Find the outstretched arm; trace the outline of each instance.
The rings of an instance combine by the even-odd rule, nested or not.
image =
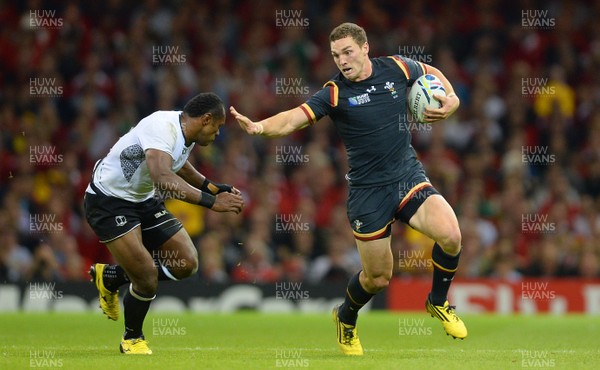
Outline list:
[[[309,120],[307,116],[301,108],[297,107],[287,111],[282,112],[258,122],[253,122],[247,117],[237,112],[233,106],[230,108],[230,112],[240,125],[248,134],[257,135],[264,135],[270,137],[278,137],[285,136],[295,131],[302,129],[309,125]]]
[[[451,115],[458,109],[460,102],[450,82],[439,69],[429,65],[426,65],[427,73],[431,74],[439,78],[445,87],[446,93],[445,97],[434,93],[434,97],[442,103],[442,107],[438,109],[426,109],[424,114],[425,118],[425,122],[434,122],[448,118]]]

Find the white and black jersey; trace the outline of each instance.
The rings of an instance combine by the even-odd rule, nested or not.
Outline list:
[[[93,183],[97,189],[106,195],[137,203],[145,201],[154,196],[155,190],[145,159],[145,154],[148,149],[156,149],[168,153],[173,159],[172,171],[178,172],[186,162],[195,143],[186,148],[180,121],[181,111],[157,111],[143,119],[125,135],[121,137],[111,149],[106,157],[96,163],[92,179]],[[86,192],[96,194],[91,186],[87,187]]]

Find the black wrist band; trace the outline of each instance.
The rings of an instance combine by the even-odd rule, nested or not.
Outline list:
[[[201,198],[198,202],[198,205],[211,209],[216,201],[216,197],[213,195],[209,193],[202,191]]]
[[[200,188],[202,191],[209,192],[210,190],[208,189],[208,185],[210,182],[206,177]]]
[[[207,192],[214,195],[219,193],[220,189],[219,184],[217,184],[205,178],[205,180],[200,188],[202,191]]]

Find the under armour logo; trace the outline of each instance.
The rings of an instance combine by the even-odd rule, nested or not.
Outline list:
[[[449,279],[447,278],[443,278],[443,282],[447,282],[452,281],[454,277],[450,278]]]
[[[370,93],[371,93],[377,90],[376,89],[373,85],[369,88],[365,90]]]
[[[125,225],[127,222],[126,217],[124,216],[116,216],[115,219],[116,225],[120,227]]]

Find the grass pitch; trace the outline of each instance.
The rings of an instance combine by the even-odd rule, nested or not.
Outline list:
[[[125,356],[119,353],[118,347],[123,328],[122,317],[118,323],[108,320],[99,313],[72,314],[60,313],[28,314],[0,314],[0,369],[22,369],[34,367],[72,369],[101,369],[105,370],[128,369],[258,369],[281,368],[342,369],[514,369],[525,368],[596,369],[600,351],[597,338],[600,331],[600,319],[589,316],[501,316],[485,315],[464,317],[470,336],[463,341],[446,336],[439,322],[424,313],[404,314],[373,312],[362,314],[359,323],[359,334],[366,354],[361,357],[347,357],[342,355],[335,342],[335,330],[330,315],[238,313],[234,314],[168,314],[151,312],[145,322],[144,330],[154,354],[150,356]]]

